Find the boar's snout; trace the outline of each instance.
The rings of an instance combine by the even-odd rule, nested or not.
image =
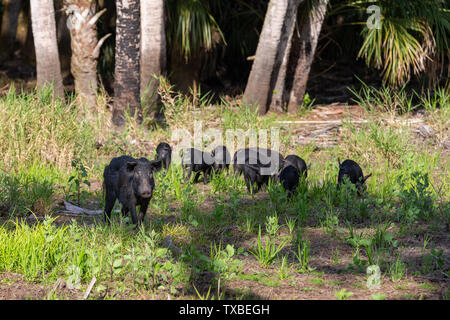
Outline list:
[[[150,198],[152,194],[151,190],[146,190],[141,192],[140,192],[139,196],[142,198]]]

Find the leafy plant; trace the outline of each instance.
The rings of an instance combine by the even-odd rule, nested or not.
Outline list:
[[[375,293],[377,294],[372,294],[371,297],[373,300],[385,300],[386,296],[386,294],[380,293]]]
[[[281,260],[281,262],[278,273],[279,278],[282,280],[286,279],[289,275],[288,263],[288,259],[287,255],[284,255]]]
[[[430,218],[433,213],[433,198],[432,193],[429,189],[430,185],[427,172],[424,174],[420,172],[413,172],[409,177],[402,175],[399,177],[397,181],[399,188],[396,193],[402,203],[402,207],[397,212],[397,216],[408,223],[416,222],[419,218],[425,220]]]
[[[348,291],[344,288],[338,291],[337,290],[335,291],[334,292],[335,297],[339,300],[346,300],[352,296],[353,296],[353,293],[351,292],[346,292]]]
[[[300,273],[313,271],[316,268],[312,268],[309,264],[310,260],[310,241],[306,240],[299,239],[298,242],[297,249],[297,253],[293,252],[296,257],[299,264],[299,268],[298,270]]]
[[[261,226],[259,226],[257,242],[257,248],[254,250],[250,250],[250,253],[256,257],[263,267],[267,268],[274,261],[278,254],[287,244],[287,240],[283,241],[278,245],[277,245],[272,237],[266,236],[263,244],[261,233]]]
[[[88,193],[84,190],[81,189],[83,184],[90,188],[90,184],[91,185],[88,179],[87,180],[88,175],[87,171],[80,158],[76,158],[71,163],[74,173],[70,176],[68,181],[69,185],[69,193],[70,195],[70,190],[75,189],[76,194],[77,204],[80,205],[82,196],[85,198]]]
[[[274,237],[278,231],[280,227],[278,223],[278,219],[277,215],[273,215],[275,216],[270,216],[266,218],[266,222],[265,224],[266,230],[270,237]]]
[[[237,259],[233,258],[235,251],[234,246],[228,244],[223,250],[220,242],[218,246],[215,243],[211,245],[210,254],[210,261],[209,268],[214,271],[218,274],[220,279],[222,277],[227,280],[233,278],[241,270],[243,263]]]
[[[401,281],[403,277],[406,273],[406,266],[401,260],[399,256],[398,256],[396,260],[391,265],[389,269],[389,274],[390,278],[393,282],[397,282]]]

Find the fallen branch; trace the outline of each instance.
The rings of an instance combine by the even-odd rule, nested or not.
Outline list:
[[[90,215],[97,215],[102,214],[103,210],[102,209],[94,210],[87,209],[71,204],[71,203],[64,200],[64,204],[67,211],[65,211],[63,212],[75,215],[85,214]]]
[[[96,277],[94,275],[87,289],[86,290],[86,291],[83,296],[83,300],[86,300],[88,297],[96,281]]]

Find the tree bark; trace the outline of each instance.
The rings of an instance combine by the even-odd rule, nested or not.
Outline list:
[[[164,0],[149,0],[145,1],[141,1],[141,81],[141,98],[146,99],[152,106],[157,100],[157,92],[158,84],[157,80],[153,78],[153,75],[161,76],[165,72],[167,60],[166,57],[165,11]]]
[[[16,42],[18,42],[21,50],[23,50],[24,47],[26,43],[29,24],[30,24],[29,3],[27,0],[22,6],[18,17],[18,22],[16,36]]]
[[[114,100],[113,109],[113,116],[112,120],[115,125],[120,126],[125,124],[124,111],[128,109],[132,117],[138,115],[138,121],[141,121],[140,90],[140,0],[117,0],[116,4],[117,8],[116,33],[115,68]]]
[[[98,41],[97,36],[96,22],[105,11],[106,9],[96,13],[96,2],[91,0],[64,0],[65,9],[68,19],[67,25],[70,32],[72,53],[71,62],[71,72],[74,78],[75,86],[75,91],[82,103],[86,104],[90,108],[95,108],[96,104],[96,95],[98,87],[97,78],[97,59],[100,53],[100,48],[105,40],[110,34],[107,35]]]
[[[243,101],[248,104],[253,109],[257,108],[260,114],[265,114],[270,106],[273,93],[282,64],[288,48],[288,37],[289,24],[285,21],[291,21],[293,12],[298,6],[299,0],[271,0],[268,6],[262,30],[258,44],[255,57],[244,94]]]
[[[57,97],[64,97],[64,90],[61,73],[56,33],[55,15],[53,1],[49,0],[31,0],[30,3],[33,35],[36,54],[37,86],[39,88],[53,84],[54,95]]]
[[[275,69],[279,69],[274,89],[269,93],[271,96],[269,109],[279,113],[284,112],[284,108],[287,103],[285,99],[286,75],[291,47],[292,38],[295,27],[298,7],[303,0],[298,0],[294,1],[289,1],[287,12],[281,35],[280,46],[282,46],[278,52],[280,56],[276,58],[276,63],[281,63],[281,66],[275,66]]]
[[[55,0],[54,2],[56,23],[57,37],[61,68],[61,71],[63,79],[70,75],[70,67],[72,51],[71,50],[71,40],[70,33],[67,26],[67,19],[66,15],[63,10],[64,9],[63,4],[64,0]]]
[[[314,0],[312,6],[311,10],[306,11],[305,19],[301,26],[300,35],[294,34],[292,41],[291,53],[289,59],[289,65],[288,69],[292,73],[287,75],[286,83],[288,84],[285,92],[289,101],[288,108],[288,113],[296,113],[298,107],[302,105],[304,96],[306,91],[306,86],[317,45],[318,40],[326,12],[327,7],[329,0]]]
[[[0,45],[1,43],[0,52],[0,60],[7,59],[10,57],[13,52],[17,29],[18,23],[18,19],[22,3],[22,0],[4,0],[4,9],[0,33]]]

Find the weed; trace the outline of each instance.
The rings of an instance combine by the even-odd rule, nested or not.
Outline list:
[[[393,282],[397,282],[401,281],[403,277],[406,273],[406,266],[401,260],[399,256],[398,256],[396,260],[391,265],[389,268],[389,274],[390,278]]]
[[[297,249],[297,253],[294,253],[297,259],[299,267],[298,272],[301,272],[300,273],[313,271],[316,268],[312,268],[309,264],[310,260],[310,242],[307,240],[300,240],[298,243]]]
[[[278,273],[280,280],[284,280],[285,279],[289,276],[288,259],[287,255],[284,255],[281,260],[281,262]]]
[[[386,294],[380,293],[375,293],[377,294],[372,294],[371,296],[372,300],[385,300],[386,296]]]
[[[88,176],[87,171],[80,158],[75,158],[71,163],[74,173],[70,176],[68,181],[69,187],[68,193],[66,196],[67,199],[69,199],[71,190],[75,188],[77,203],[79,205],[81,205],[82,196],[85,201],[88,192],[82,189],[82,183],[89,187],[91,184],[87,178]]]
[[[334,291],[334,293],[335,297],[339,300],[346,300],[352,296],[353,296],[353,293],[351,292],[346,292],[348,291],[344,288],[338,291]]]
[[[243,263],[237,259],[234,259],[235,250],[233,246],[228,244],[225,248],[225,251],[222,247],[221,243],[217,246],[215,243],[211,245],[210,254],[210,261],[209,268],[214,271],[218,274],[219,279],[223,277],[225,280],[231,279],[240,272],[243,265]]]
[[[266,268],[274,261],[278,254],[286,245],[288,241],[283,241],[277,246],[273,238],[266,236],[265,238],[264,245],[262,244],[261,233],[261,226],[259,226],[257,242],[257,248],[254,250],[250,250],[250,253],[255,256],[262,266]]]
[[[289,234],[293,235],[294,227],[295,229],[297,219],[296,218],[288,217],[286,219],[286,224],[288,228],[289,232]]]

